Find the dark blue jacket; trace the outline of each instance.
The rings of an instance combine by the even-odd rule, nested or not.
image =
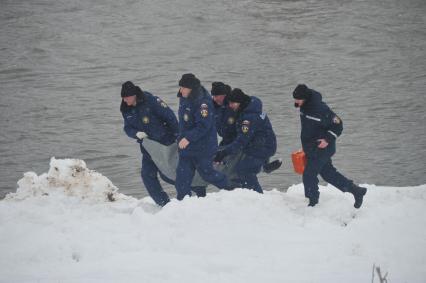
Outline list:
[[[202,86],[198,89],[193,89],[188,98],[183,98],[179,92],[177,97],[180,97],[180,102],[178,114],[179,118],[179,134],[178,141],[185,137],[190,143],[185,149],[179,149],[179,153],[184,156],[207,156],[211,158],[217,150],[217,135],[215,122],[213,102],[210,93]]]
[[[214,103],[215,111],[216,130],[219,136],[222,137],[222,141],[220,143],[221,146],[229,144],[235,139],[237,135],[236,124],[237,117],[237,113],[228,107],[228,103],[225,99],[225,104],[220,106]]]
[[[262,112],[262,101],[256,97],[252,96],[250,102],[246,108],[241,111],[236,123],[237,137],[232,143],[224,147],[223,151],[227,154],[234,154],[241,150],[244,154],[252,156],[259,159],[266,159],[275,154],[277,146],[276,137],[271,125],[270,121],[265,112]]]
[[[303,149],[308,156],[311,156],[319,152],[317,139],[325,139],[329,144],[325,150],[330,151],[329,154],[334,154],[335,150],[335,141],[338,136],[340,136],[343,130],[343,124],[341,119],[322,101],[322,97],[320,93],[313,90],[311,90],[312,93],[309,99],[305,101],[305,102],[300,109],[301,127],[301,140]]]
[[[178,122],[176,117],[172,110],[167,105],[167,104],[157,97],[148,92],[143,92],[143,95],[137,98],[137,102],[136,106],[127,106],[123,100],[120,108],[124,121],[124,130],[129,137],[137,139],[136,134],[137,132],[141,131],[146,133],[150,139],[154,140],[164,145],[169,145],[175,142],[178,134]]]
[[[222,122],[223,114],[227,107],[225,103],[222,105],[220,105],[216,104],[213,100],[214,114],[214,118],[217,132],[219,136],[222,136],[221,131],[222,126]]]

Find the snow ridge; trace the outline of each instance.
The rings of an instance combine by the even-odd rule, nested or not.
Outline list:
[[[286,193],[274,190],[260,194],[247,190],[223,191],[208,194],[205,198],[187,198],[182,201],[173,200],[160,210],[148,197],[140,200],[118,193],[118,189],[104,176],[87,168],[83,160],[51,158],[49,172],[38,176],[34,173],[26,173],[19,182],[17,191],[0,202],[0,282],[221,282],[370,282],[373,264],[379,265],[383,273],[388,272],[388,282],[423,282],[426,277],[426,185],[402,188],[365,185],[369,190],[362,208],[357,210],[353,207],[353,195],[343,194],[330,186],[321,186],[321,201],[315,208],[307,207],[302,184],[291,186]]]

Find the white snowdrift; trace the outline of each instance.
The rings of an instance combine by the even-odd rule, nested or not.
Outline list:
[[[0,282],[253,282],[371,282],[373,264],[379,265],[383,273],[388,272],[388,282],[425,282],[426,270],[426,186],[399,188],[370,186],[363,207],[359,210],[353,209],[353,196],[341,193],[331,187],[321,187],[320,203],[314,208],[306,207],[302,185],[291,186],[286,194],[273,190],[262,195],[246,190],[224,191],[209,194],[206,198],[188,198],[181,202],[174,200],[161,210],[147,198],[139,200],[118,193],[116,187],[104,176],[88,169],[82,160],[57,160],[52,158],[49,173],[38,176],[34,173],[28,173],[18,182],[19,188],[0,202]]]

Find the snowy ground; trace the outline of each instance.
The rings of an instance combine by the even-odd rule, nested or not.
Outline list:
[[[18,191],[0,202],[0,282],[221,282],[371,282],[373,264],[379,265],[383,273],[388,272],[388,282],[426,282],[426,185],[402,188],[369,186],[363,207],[359,210],[354,209],[352,196],[330,187],[321,187],[320,204],[314,208],[307,208],[302,185],[291,186],[287,193],[269,191],[262,195],[246,190],[212,193],[203,199],[189,198],[181,202],[174,200],[161,210],[146,198],[140,200],[117,193],[116,187],[104,176],[88,169],[82,160],[52,160],[49,172],[39,176],[29,172],[19,182]],[[108,196],[115,198],[114,202],[108,201]]]

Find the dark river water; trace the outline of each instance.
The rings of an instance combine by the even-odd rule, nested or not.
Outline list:
[[[48,170],[50,157],[84,159],[89,167],[108,177],[124,193],[139,197],[146,195],[139,174],[141,157],[137,144],[124,134],[119,109],[121,84],[128,79],[164,99],[176,112],[178,80],[182,73],[193,72],[209,90],[213,81],[223,81],[261,99],[278,137],[278,156],[284,159],[284,167],[270,175],[260,174],[260,182],[266,190],[274,188],[285,191],[290,185],[301,183],[301,177],[293,173],[290,158],[291,151],[300,148],[300,125],[298,111],[293,107],[291,92],[298,83],[305,83],[322,93],[325,100],[344,121],[344,132],[338,143],[334,162],[340,171],[358,183],[394,186],[412,186],[426,183],[426,0],[380,0],[358,1],[335,0],[287,1],[204,1],[191,0],[171,1],[128,1],[0,0],[0,197],[17,188],[16,183],[27,170],[40,174]],[[174,187],[165,186],[173,196]]]

